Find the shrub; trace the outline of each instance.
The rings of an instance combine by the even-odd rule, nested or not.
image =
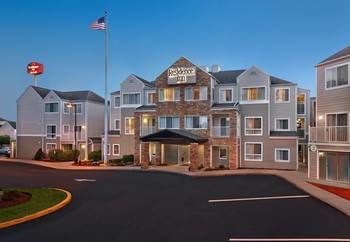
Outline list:
[[[124,155],[122,158],[123,161],[127,164],[132,164],[134,161],[134,155],[130,154],[132,155]]]
[[[53,161],[73,161],[77,160],[80,154],[79,150],[69,150],[65,151],[57,149],[53,149],[55,150],[50,150],[48,154],[50,160]]]
[[[88,154],[88,159],[92,161],[100,161],[102,158],[101,150],[97,151],[93,151]]]
[[[45,154],[40,147],[35,154],[33,159],[36,160],[38,160],[39,161],[44,159],[45,158]]]
[[[122,166],[126,165],[123,161],[123,159],[111,159],[113,160],[109,160],[110,165]]]
[[[6,135],[2,135],[4,136],[0,136],[0,146],[3,145],[9,145],[10,143],[10,136]]]

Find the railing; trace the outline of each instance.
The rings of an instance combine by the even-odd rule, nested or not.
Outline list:
[[[156,132],[157,131],[156,127],[152,126],[143,126],[145,127],[141,127],[141,136],[145,136]]]
[[[61,140],[66,141],[73,141],[75,140],[75,136],[74,132],[68,132],[70,133],[62,134]],[[76,139],[79,140],[84,140],[85,134],[85,132],[76,132]]]
[[[212,129],[212,137],[229,137],[230,135],[230,126],[213,126]]]
[[[309,132],[310,134],[309,141],[313,143],[341,143],[350,144],[350,126],[324,126],[320,127],[310,127],[310,131]]]

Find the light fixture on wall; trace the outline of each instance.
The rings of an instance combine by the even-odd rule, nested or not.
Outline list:
[[[323,120],[324,118],[324,116],[323,115],[319,115],[318,118],[319,120]]]

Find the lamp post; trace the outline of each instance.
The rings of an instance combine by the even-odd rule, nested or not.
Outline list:
[[[67,106],[69,108],[73,108],[74,106],[74,149],[76,153],[77,150],[77,115],[76,104],[70,103],[68,103]],[[77,163],[77,158],[76,156],[74,162]]]

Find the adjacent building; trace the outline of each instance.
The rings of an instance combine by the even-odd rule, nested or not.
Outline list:
[[[298,88],[295,83],[272,76],[253,66],[247,69],[222,71],[218,65],[212,66],[211,70],[205,67],[198,67],[186,58],[182,57],[168,68],[153,81],[149,82],[135,75],[130,76],[122,82],[120,90],[111,94],[109,145],[109,153],[111,158],[116,158],[126,154],[134,154],[136,163],[146,166],[150,164],[189,164],[192,170],[202,167],[255,168],[298,169],[298,150],[299,140],[301,145],[300,152],[306,151],[309,121],[309,90]],[[303,152],[300,157],[308,156]]]
[[[91,91],[76,91],[64,92],[33,86],[29,86],[17,100],[17,157],[31,159],[40,147],[45,152],[55,149],[60,149],[67,150],[76,149],[80,150],[80,159],[87,159],[90,151],[101,149],[101,134],[103,133],[104,107],[104,99]]]
[[[11,121],[1,118],[0,119],[0,136],[9,136],[11,140],[16,140],[16,123],[15,121]]]
[[[323,180],[350,183],[350,98],[350,84],[349,80],[350,76],[350,46],[349,46],[324,60],[316,65],[317,88],[316,109],[316,127],[311,127],[310,129],[309,178]]]

